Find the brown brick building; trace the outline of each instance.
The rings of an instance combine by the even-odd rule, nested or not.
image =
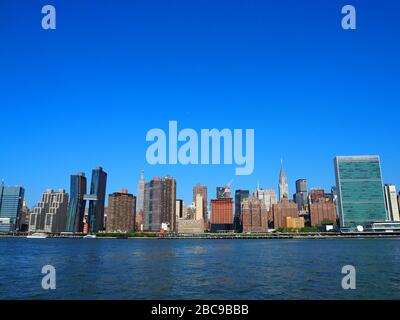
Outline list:
[[[286,226],[286,217],[290,217],[297,218],[298,216],[298,208],[297,204],[293,202],[288,200],[287,196],[284,196],[279,204],[274,204],[272,208],[273,218],[273,224],[275,229],[280,228],[285,228]]]
[[[109,195],[109,200],[107,218],[107,224],[106,228],[107,232],[126,232],[133,231],[135,227],[136,197],[128,193],[128,191],[123,189],[116,193]]]
[[[337,217],[336,212],[336,206],[330,201],[319,201],[319,202],[311,204],[310,207],[310,218],[311,226],[314,227],[320,225],[322,221],[327,220],[332,221],[335,225]]]
[[[215,232],[218,231],[228,231],[233,230],[233,199],[231,198],[222,199],[215,199],[211,200],[211,231]]]
[[[321,200],[325,199],[325,193],[324,189],[314,188],[315,189],[311,189],[310,193],[311,203],[315,203],[320,201]]]
[[[247,198],[242,201],[241,216],[241,221],[243,232],[268,232],[268,211],[266,206],[264,202],[259,200],[255,198]]]

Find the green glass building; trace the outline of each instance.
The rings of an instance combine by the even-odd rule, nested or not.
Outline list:
[[[384,222],[388,220],[385,204],[384,191],[381,171],[380,158],[377,156],[339,156],[334,159],[335,167],[336,182],[338,193],[338,208],[341,226],[343,228],[355,228],[362,225],[365,228],[369,228],[373,222]]]

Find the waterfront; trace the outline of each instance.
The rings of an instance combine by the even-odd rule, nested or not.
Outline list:
[[[0,299],[210,299],[350,299],[400,299],[400,239],[343,239],[321,240],[245,240],[241,241],[227,240],[163,240],[119,240],[101,239],[91,240],[69,239],[45,239],[1,238],[0,243]],[[354,265],[357,270],[357,291],[344,291],[341,286],[342,277],[341,270],[344,265]],[[43,265],[53,265],[57,271],[57,291],[44,291],[41,287]]]

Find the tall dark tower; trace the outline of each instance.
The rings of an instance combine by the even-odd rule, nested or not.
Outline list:
[[[105,201],[106,193],[107,173],[103,171],[103,167],[98,167],[92,171],[92,177],[90,191],[90,195],[85,198],[89,201],[89,229],[90,233],[95,233],[104,230],[104,223]]]
[[[83,233],[83,222],[85,211],[86,201],[84,198],[87,191],[87,180],[84,173],[79,173],[75,175],[71,175],[70,198],[68,209],[67,217],[66,232],[77,233]]]

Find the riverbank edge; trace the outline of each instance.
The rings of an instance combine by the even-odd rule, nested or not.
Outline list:
[[[259,235],[217,235],[219,234],[211,235],[212,234],[199,236],[193,235],[165,235],[153,237],[125,237],[120,235],[112,236],[98,236],[97,238],[87,239],[88,240],[131,240],[323,240],[346,239],[396,239],[400,240],[400,233],[375,233],[371,234],[354,233],[350,234],[289,234]],[[85,239],[80,236],[66,236],[48,235],[48,239]],[[0,239],[9,238],[26,238],[25,235],[0,235]]]

